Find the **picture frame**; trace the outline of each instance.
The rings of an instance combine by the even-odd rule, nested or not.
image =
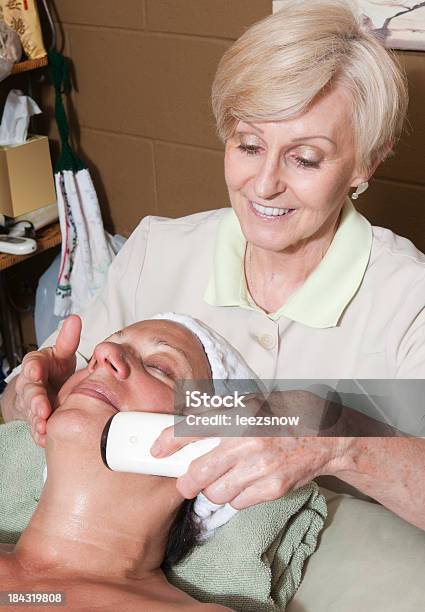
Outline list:
[[[415,0],[351,0],[357,5],[364,24],[373,32],[382,39],[387,48],[407,50],[425,51],[425,1]],[[273,0],[273,13],[284,8],[285,0]]]

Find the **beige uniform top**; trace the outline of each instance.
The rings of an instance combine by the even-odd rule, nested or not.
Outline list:
[[[86,360],[91,356],[94,346],[116,330],[160,312],[172,311],[189,314],[202,320],[221,334],[240,351],[252,369],[263,379],[366,379],[425,378],[425,255],[418,251],[411,242],[381,227],[372,227],[347,199],[338,229],[322,262],[278,312],[268,315],[251,301],[246,285],[243,264],[246,243],[233,210],[226,208],[175,219],[152,217],[144,218],[122,249],[110,267],[106,286],[85,312],[83,331],[79,352]],[[413,425],[425,424],[425,408],[416,410]],[[44,344],[53,344],[52,335]]]

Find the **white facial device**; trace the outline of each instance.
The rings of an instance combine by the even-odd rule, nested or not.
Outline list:
[[[37,244],[35,240],[28,238],[11,236],[7,235],[0,235],[0,252],[11,254],[22,255],[26,255],[35,252],[37,249]]]
[[[101,453],[103,461],[108,468],[114,471],[164,476],[177,478],[185,473],[193,460],[205,454],[217,446],[220,442],[220,438],[207,438],[190,443],[170,456],[159,458],[153,457],[150,453],[150,449],[156,439],[165,428],[175,424],[175,418],[173,414],[138,412],[120,412],[110,418],[106,424],[101,437]]]

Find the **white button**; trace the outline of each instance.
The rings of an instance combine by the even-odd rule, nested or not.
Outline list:
[[[129,442],[132,444],[136,444],[138,440],[137,437],[137,436],[132,435],[131,437],[130,435]]]
[[[260,336],[259,337],[259,341],[262,346],[266,349],[273,349],[276,345],[276,338],[270,334],[265,333]]]

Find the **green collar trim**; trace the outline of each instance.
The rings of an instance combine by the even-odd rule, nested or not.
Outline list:
[[[369,260],[372,243],[372,226],[354,207],[348,197],[343,208],[339,226],[332,242],[321,263],[310,275],[299,289],[293,293],[284,306],[274,313],[266,314],[269,318],[276,321],[282,316],[310,327],[324,328],[336,326],[345,309],[356,293],[363,279]],[[265,313],[251,301],[246,284],[244,272],[244,258],[246,242],[236,215],[230,208],[223,216],[218,229],[215,246],[213,270],[204,295],[204,300],[209,304],[215,306],[237,306]]]

